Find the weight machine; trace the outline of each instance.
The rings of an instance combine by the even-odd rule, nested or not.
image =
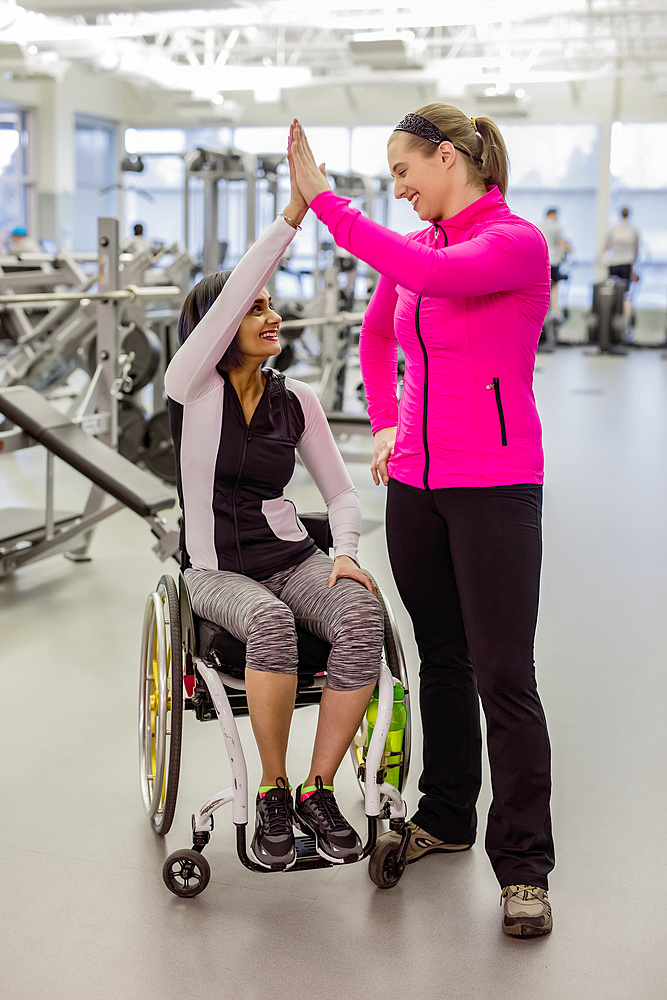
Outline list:
[[[196,184],[200,182],[203,189],[203,211],[204,227],[201,269],[204,275],[218,271],[223,264],[229,241],[220,241],[220,199],[221,185],[230,193],[230,185],[240,182],[246,183],[245,242],[247,248],[255,240],[256,210],[255,200],[256,186],[257,157],[237,149],[212,150],[199,147],[192,152],[185,154],[184,226],[186,251],[189,249],[193,198]],[[222,222],[229,228],[229,217]]]
[[[0,412],[7,418],[0,429],[0,450],[4,453],[39,443],[47,448],[45,512],[41,520],[38,512],[12,509],[2,511],[3,530],[0,534],[0,573],[8,573],[27,562],[62,550],[75,561],[87,560],[94,525],[126,505],[148,520],[158,540],[156,550],[162,559],[174,554],[178,546],[178,532],[168,528],[157,512],[174,505],[174,497],[155,477],[137,468],[117,453],[119,397],[128,379],[133,357],[119,353],[119,305],[143,296],[155,296],[155,290],[133,287],[119,288],[118,224],[116,219],[101,218],[98,222],[99,276],[97,293],[45,293],[48,299],[63,297],[65,306],[89,298],[87,308],[95,311],[96,339],[96,367],[85,394],[66,414],[54,407],[29,385],[14,385],[0,389]],[[86,476],[93,483],[82,513],[54,511],[54,454]],[[180,288],[167,286],[160,288],[160,295],[180,295]],[[105,508],[107,495],[114,496],[117,502]],[[14,305],[17,299],[36,298],[32,296],[14,296]]]
[[[623,308],[624,290],[623,283],[611,277],[593,285],[592,309],[587,319],[587,329],[589,342],[598,344],[599,353],[625,355],[629,352],[623,341],[626,323]]]

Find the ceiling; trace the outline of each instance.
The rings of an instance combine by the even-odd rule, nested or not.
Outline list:
[[[667,2],[661,0],[470,0],[465,4],[449,0],[384,3],[353,0],[194,0],[195,9],[184,9],[184,0],[9,0],[0,0],[0,75],[62,77],[72,65],[129,80],[137,87],[191,94],[194,99],[233,110],[236,97],[249,90],[258,103],[275,103],[286,89],[423,83],[450,97],[465,93],[513,104],[518,111],[530,101],[530,84],[638,77],[657,93],[667,92]]]

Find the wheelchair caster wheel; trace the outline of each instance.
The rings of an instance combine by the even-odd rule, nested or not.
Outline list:
[[[405,861],[398,863],[397,858],[400,844],[390,840],[384,840],[379,842],[369,857],[369,876],[375,885],[381,888],[390,888],[396,885],[402,876],[405,868]]]
[[[163,879],[170,891],[182,898],[188,898],[196,896],[206,888],[210,879],[210,867],[206,859],[198,852],[190,849],[186,849],[172,853],[164,863],[162,871]]]

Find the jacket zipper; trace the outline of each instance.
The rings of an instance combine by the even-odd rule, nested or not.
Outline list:
[[[423,414],[422,430],[425,459],[423,480],[425,489],[429,489],[428,480],[430,465],[430,455],[428,445],[427,431],[428,423],[428,381],[429,377],[428,362],[428,356],[424,342],[421,334],[420,325],[420,310],[422,299],[421,294],[418,298],[415,316],[415,323],[417,336],[421,347],[424,361]],[[441,233],[444,239],[445,248],[448,246],[448,238],[446,232],[437,223],[433,223],[436,233]]]
[[[428,478],[430,463],[427,434],[428,398],[428,355],[421,335],[420,326],[420,309],[422,297],[420,294],[417,301],[417,306],[415,316],[416,333],[422,350],[424,363],[423,414],[422,430],[425,458],[423,482],[424,482],[424,489],[428,489]]]
[[[239,572],[244,574],[244,567],[241,550],[237,513],[236,498],[237,488],[242,475],[247,453],[248,444],[251,439],[251,433],[250,426],[246,424],[246,432],[244,437],[242,454],[238,472],[232,493],[232,506],[236,547],[239,564]]]
[[[244,565],[241,550],[238,523],[236,500],[237,489],[242,476],[247,455],[248,445],[251,440],[251,431],[250,424],[245,423],[245,416],[238,397],[234,388],[230,385],[231,390],[245,427],[242,453],[239,468],[232,492],[232,507],[236,550],[239,564],[239,572],[244,574]],[[262,395],[268,391],[268,380]],[[252,419],[254,419],[257,409],[261,403],[261,397],[256,409]]]
[[[500,391],[500,381],[498,377],[494,377],[492,384],[494,391],[500,424],[501,434],[501,442],[502,446],[507,446],[507,442],[506,427]],[[486,387],[491,389],[491,386]]]

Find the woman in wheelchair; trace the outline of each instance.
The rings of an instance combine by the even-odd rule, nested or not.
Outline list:
[[[270,869],[289,869],[296,861],[293,824],[314,838],[318,854],[335,864],[358,859],[362,852],[360,838],[338,809],[333,792],[334,776],[362,720],[379,673],[384,623],[375,587],[356,562],[361,520],[358,497],[313,389],[261,365],[281,351],[278,336],[280,321],[264,284],[284,254],[308,208],[293,183],[290,202],[233,270],[206,275],[188,294],[177,325],[181,345],[166,371],[165,381],[176,454],[178,492],[183,514],[185,577],[195,614],[218,624],[246,644],[246,689],[250,717],[262,764],[262,776],[256,802],[256,826],[250,849],[259,864]],[[293,800],[286,770],[286,750],[297,685],[297,646],[295,620],[331,644],[310,769]],[[334,561],[315,546],[283,492],[293,473],[296,450],[326,502],[333,537]]]

